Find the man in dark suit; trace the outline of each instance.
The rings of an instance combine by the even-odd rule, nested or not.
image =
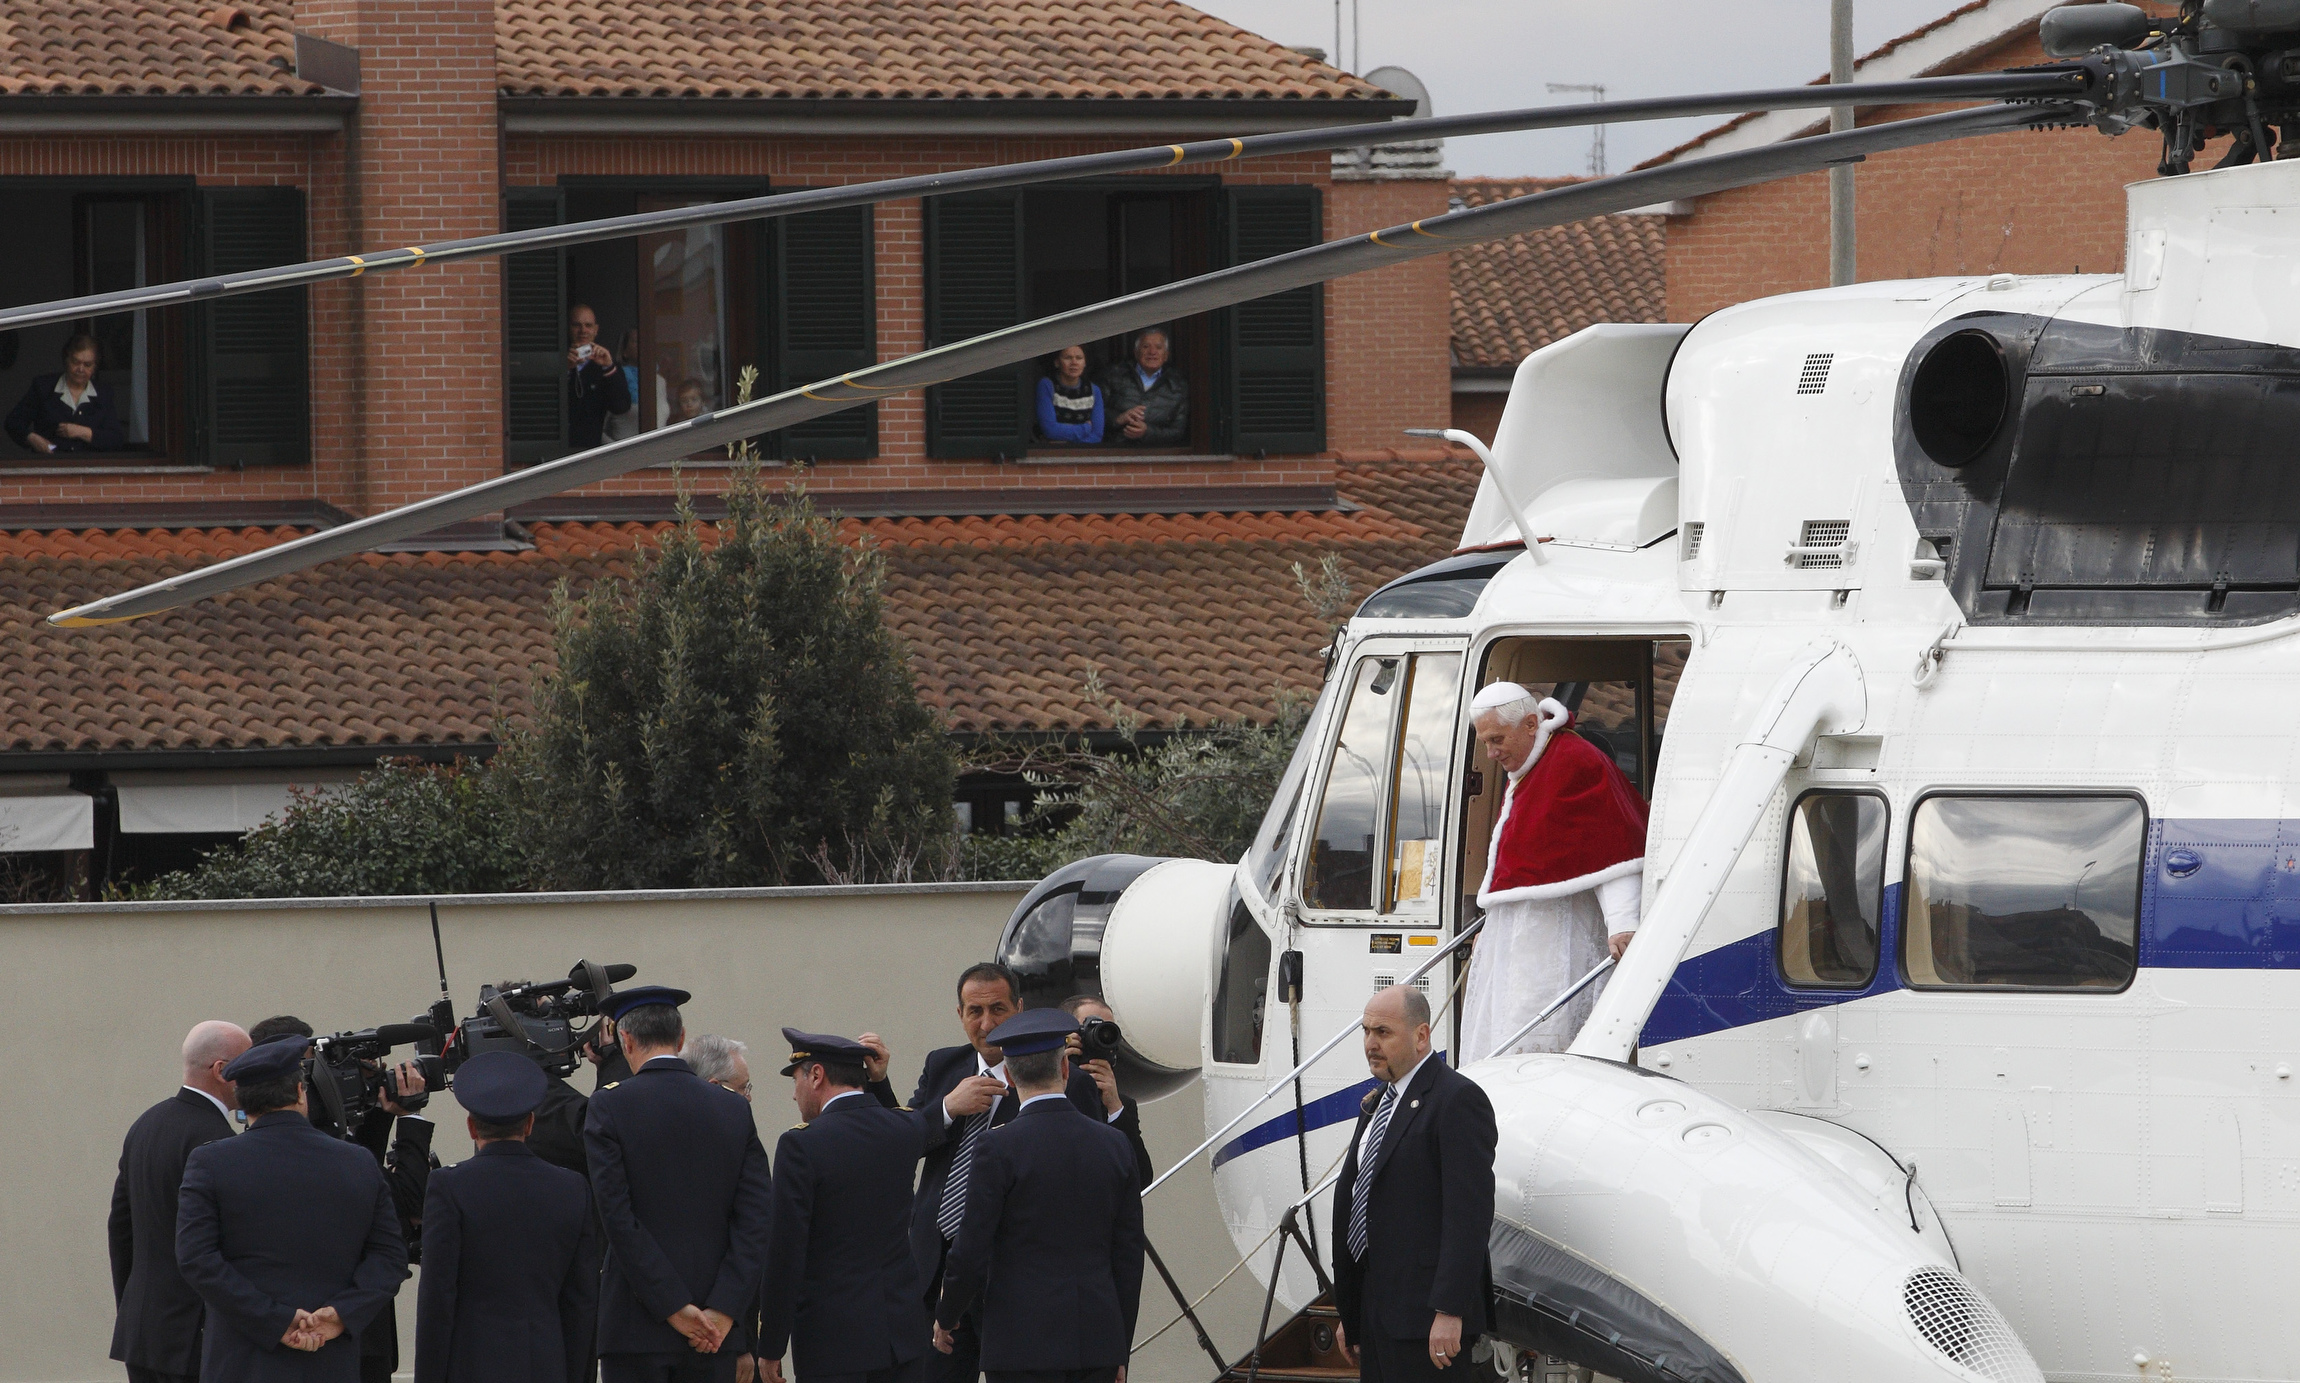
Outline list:
[[[574,452],[601,446],[607,416],[629,414],[634,406],[629,383],[610,351],[597,340],[599,328],[594,311],[588,304],[576,303],[569,310],[570,347],[566,356],[569,443]]]
[[[1022,1011],[1019,980],[1004,965],[982,961],[963,970],[957,981],[957,1014],[968,1045],[937,1049],[927,1054],[909,1108],[928,1114],[940,1110],[940,1129],[930,1127],[928,1149],[912,1208],[912,1242],[929,1304],[940,1295],[943,1261],[963,1216],[971,1154],[968,1136],[1010,1122],[1020,1107],[1006,1077],[1003,1055],[987,1038],[992,1030]],[[971,1316],[961,1322],[954,1352],[928,1357],[927,1383],[973,1383],[978,1376],[976,1323]],[[885,1073],[888,1055],[872,1033],[860,1039],[871,1052],[869,1092],[887,1108],[901,1108]],[[1093,1078],[1082,1070],[1073,1072],[1067,1094],[1080,1111],[1111,1122],[1123,1116],[1108,1114]]]
[[[1333,1216],[1335,1302],[1341,1323],[1338,1338],[1360,1367],[1363,1383],[1426,1383],[1457,1360],[1469,1342],[1490,1329],[1488,1243],[1494,1208],[1495,1117],[1485,1092],[1431,1053],[1429,1003],[1417,988],[1399,985],[1377,992],[1363,1014],[1364,1047],[1370,1070],[1382,1086],[1367,1096],[1337,1183]]]
[[[937,1351],[954,1351],[956,1327],[980,1297],[980,1366],[992,1383],[1121,1383],[1132,1342],[1144,1263],[1143,1223],[1136,1160],[1127,1140],[1101,1119],[1081,1113],[1065,1095],[1070,1074],[1065,1039],[1078,1027],[1058,1008],[1025,1012],[991,1033],[1022,1096],[1017,1118],[980,1138],[963,1223],[951,1250],[934,1322]]]
[[[585,1145],[594,1198],[605,1227],[608,1251],[600,1293],[598,1343],[601,1383],[707,1383],[719,1374],[717,1355],[756,1299],[773,1216],[771,1178],[748,1103],[700,1079],[677,1055],[685,1035],[678,1006],[691,996],[659,985],[614,994],[608,1003],[635,1074],[601,1088],[590,1101]],[[731,1343],[738,1352],[747,1342],[738,1335]]]
[[[477,1055],[459,1070],[453,1088],[477,1150],[473,1159],[431,1175],[423,1219],[424,1269],[419,1283],[415,1383],[581,1383],[590,1377],[599,1263],[589,1187],[582,1175],[545,1163],[525,1144],[549,1083],[539,1066],[520,1052],[497,1051]]]
[[[909,1241],[909,1203],[913,1173],[941,1116],[936,1107],[920,1113],[885,1109],[864,1092],[870,1049],[848,1039],[784,1028],[792,1057],[782,1072],[793,1079],[792,1097],[805,1121],[782,1134],[775,1155],[775,1215],[755,1348],[764,1383],[785,1383],[781,1361],[787,1346],[805,1383],[912,1383],[921,1375],[928,1344],[928,1321],[918,1269]]]
[[[110,1357],[125,1363],[131,1383],[168,1383],[197,1379],[203,1306],[197,1294],[186,1284],[176,1263],[175,1236],[179,1194],[185,1164],[193,1148],[232,1136],[236,1089],[221,1073],[252,1044],[244,1030],[229,1022],[211,1021],[195,1025],[182,1044],[183,1083],[177,1092],[140,1115],[124,1139],[109,1221],[110,1252],[117,1313]]]
[[[407,1258],[389,1188],[367,1151],[314,1129],[307,1117],[302,1066],[308,1040],[291,1035],[252,1047],[222,1070],[253,1122],[246,1134],[194,1148],[187,1161],[179,1201],[177,1256],[184,1278],[206,1303],[200,1374],[211,1383],[352,1383],[361,1372],[357,1337],[407,1276]]]

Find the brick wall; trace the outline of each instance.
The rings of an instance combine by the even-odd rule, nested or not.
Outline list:
[[[1451,410],[1450,299],[1447,257],[1437,256],[1335,280],[1328,289],[1328,442],[1336,450],[1400,446],[1404,427],[1447,427]],[[1329,195],[1328,238],[1360,235],[1446,212],[1450,186],[1444,179],[1336,180]]]
[[[1863,280],[1992,273],[2116,272],[2122,270],[2125,183],[2153,177],[2160,148],[2155,134],[2139,131],[2114,140],[2088,129],[2005,134],[1883,154],[1860,164],[1855,175],[1858,269]],[[1818,173],[1704,197],[1693,216],[1671,218],[1668,237],[1668,317],[1681,323],[1750,298],[1828,285],[1827,175]],[[2031,35],[1976,54],[1957,70],[1987,72],[2045,60]],[[1931,113],[1936,107],[1875,110],[1862,115],[1863,125]]]
[[[1505,392],[1457,392],[1450,395],[1451,427],[1469,432],[1488,444],[1492,443],[1508,398]]]

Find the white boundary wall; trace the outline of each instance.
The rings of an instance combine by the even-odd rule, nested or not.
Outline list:
[[[245,1024],[291,1012],[327,1032],[413,1018],[439,992],[426,898],[0,906],[0,973],[8,982],[12,1058],[0,1064],[0,1383],[72,1383],[125,1376],[107,1357],[113,1318],[105,1224],[123,1134],[138,1113],[177,1088],[179,1042],[193,1022],[218,1017]],[[446,960],[459,1013],[470,1011],[481,982],[558,978],[578,958],[638,965],[637,980],[690,989],[689,1031],[722,1033],[752,1044],[758,1126],[768,1149],[797,1116],[779,1070],[779,1028],[882,1033],[894,1048],[896,1089],[907,1098],[925,1050],[958,1041],[951,986],[958,969],[991,953],[1002,925],[1028,884],[978,884],[453,897],[438,899]],[[1147,1210],[1153,1240],[1193,1295],[1209,1286],[1236,1261],[1203,1171],[1161,1189]],[[1162,1168],[1202,1138],[1203,1104],[1195,1085],[1144,1110],[1149,1147]],[[1132,1377],[1144,1383],[1204,1383],[1214,1372],[1182,1324],[1138,1356]],[[1208,1323],[1222,1349],[1240,1354],[1249,1345],[1260,1294],[1251,1272],[1241,1272],[1212,1300]],[[437,1152],[449,1164],[470,1155],[459,1106],[439,1096]],[[1142,1335],[1175,1315],[1153,1272],[1145,1280]],[[403,1376],[412,1363],[413,1278],[400,1290]]]

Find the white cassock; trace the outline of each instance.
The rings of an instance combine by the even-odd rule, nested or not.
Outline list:
[[[1509,1039],[1607,955],[1610,934],[1635,931],[1641,913],[1643,813],[1632,824],[1621,816],[1635,792],[1623,779],[1616,790],[1590,792],[1592,782],[1619,771],[1577,736],[1566,738],[1568,760],[1540,778],[1545,790],[1564,786],[1576,808],[1535,801],[1518,833],[1508,829],[1520,812],[1519,793],[1551,744],[1550,730],[1568,723],[1563,706],[1542,701],[1543,725],[1526,763],[1513,775],[1492,835],[1487,875],[1479,896],[1487,921],[1475,944],[1463,1005],[1460,1061],[1464,1063],[1507,1052],[1563,1052],[1587,1020],[1605,981],[1594,983],[1528,1034]],[[1537,866],[1503,856],[1505,842],[1521,854],[1530,854],[1528,831],[1580,833],[1584,822],[1597,854],[1563,868],[1572,878],[1524,884]],[[1554,850],[1544,862],[1550,875],[1559,873]]]

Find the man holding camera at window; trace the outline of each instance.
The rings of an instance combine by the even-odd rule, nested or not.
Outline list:
[[[370,1073],[382,1083],[377,1106],[365,1112],[350,1136],[374,1157],[389,1186],[410,1262],[420,1263],[421,1221],[430,1172],[438,1163],[430,1148],[434,1125],[420,1114],[430,1095],[420,1068],[410,1061],[387,1067],[373,1065]],[[361,1383],[388,1383],[398,1366],[398,1335],[394,1304],[387,1299],[371,1326],[360,1334]],[[312,1026],[293,1015],[280,1015],[258,1022],[248,1032],[258,1044],[288,1036],[314,1037]]]
[[[309,1039],[291,1033],[250,1048],[221,1071],[253,1123],[245,1134],[196,1147],[187,1159],[179,1202],[177,1257],[182,1274],[206,1305],[199,1374],[213,1383],[353,1383],[362,1371],[357,1337],[367,1330],[407,1276],[407,1255],[389,1189],[368,1154],[314,1128],[308,1120],[304,1066]]]

